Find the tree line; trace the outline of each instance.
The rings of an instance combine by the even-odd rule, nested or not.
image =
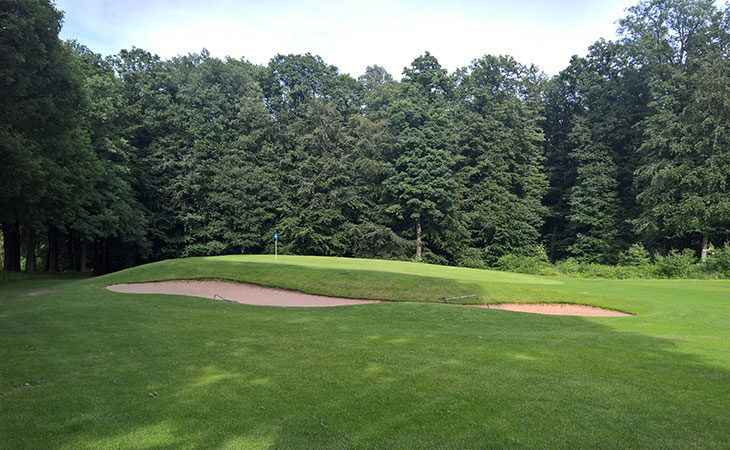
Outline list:
[[[568,67],[550,79],[534,65],[523,65],[508,56],[485,55],[451,74],[427,51],[404,69],[400,82],[376,64],[355,80],[315,55],[276,55],[265,66],[234,58],[216,59],[206,51],[164,59],[136,47],[105,58],[77,42],[63,42],[58,38],[63,16],[48,0],[6,0],[0,6],[0,214],[4,268],[8,271],[92,270],[102,273],[149,261],[185,256],[273,252],[273,232],[278,231],[282,253],[418,260],[475,267],[497,266],[504,258],[545,253],[550,259],[612,264],[639,246],[662,256],[674,249],[692,249],[703,261],[712,247],[730,240],[730,14],[707,0],[643,0],[619,21],[618,41],[597,40],[584,57],[573,57]]]

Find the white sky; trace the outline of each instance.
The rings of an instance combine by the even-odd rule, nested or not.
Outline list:
[[[96,52],[108,55],[133,46],[167,57],[208,49],[213,56],[243,58],[257,64],[265,64],[277,53],[310,53],[321,56],[326,62],[355,77],[363,74],[366,66],[375,64],[385,67],[395,78],[400,78],[402,69],[427,50],[449,71],[466,66],[474,59],[487,54],[509,54],[524,64],[534,63],[549,75],[554,75],[567,66],[573,54],[585,55],[589,46],[600,38],[615,39],[616,20],[624,16],[626,8],[635,4],[639,0],[609,0],[596,2],[581,0],[540,1],[536,0],[487,1],[467,0],[436,1],[328,0],[319,2],[287,0],[273,2],[238,0],[56,0],[56,7],[66,13],[61,39],[75,39]]]

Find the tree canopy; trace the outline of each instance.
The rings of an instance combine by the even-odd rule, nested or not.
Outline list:
[[[551,258],[613,264],[637,248],[659,254],[688,248],[704,259],[711,245],[721,246],[730,236],[730,14],[710,0],[641,0],[619,22],[620,40],[599,40],[553,78],[508,56],[482,55],[450,74],[429,51],[417,57],[396,77],[374,64],[356,79],[313,54],[277,54],[264,66],[240,59],[212,57],[207,50],[165,59],[135,47],[104,58],[81,43],[60,41],[62,15],[49,0],[9,0],[0,2],[0,208],[4,270],[87,270],[101,273],[144,262],[172,257],[272,251],[274,231],[280,234],[280,250],[286,253],[406,259],[481,267],[494,266],[510,255],[546,254]]]

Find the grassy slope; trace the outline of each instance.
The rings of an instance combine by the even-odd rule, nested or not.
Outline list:
[[[285,257],[276,266],[259,264],[268,257],[245,256],[171,261],[84,281],[60,281],[62,290],[39,297],[20,297],[18,287],[35,289],[34,281],[0,283],[0,448],[313,447],[578,447],[728,448],[730,438],[730,281],[616,281],[549,278],[402,263],[323,258]],[[569,301],[617,308],[639,314],[629,318],[585,318],[541,316],[439,304],[388,303],[349,307],[304,309],[259,307],[186,297],[115,294],[102,288],[110,282],[198,277],[244,280],[320,293],[355,296],[361,290],[398,299],[438,299],[446,294],[478,291],[484,301]],[[160,398],[146,397],[155,390]]]

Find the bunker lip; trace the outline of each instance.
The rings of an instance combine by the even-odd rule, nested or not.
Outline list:
[[[230,281],[198,280],[169,280],[148,282],[115,284],[105,287],[110,291],[122,293],[181,295],[231,301],[249,305],[291,307],[326,307],[378,303],[378,300],[338,298],[319,295],[307,294],[301,292]],[[590,306],[560,303],[503,303],[486,305],[468,305],[494,309],[552,315],[603,317],[624,317],[632,315],[623,312]]]
[[[478,305],[486,308],[538,314],[551,315],[594,317],[629,317],[634,315],[632,314],[593,306],[562,303],[500,303],[502,304]]]
[[[290,307],[325,307],[377,303],[378,300],[353,299],[329,297],[267,287],[237,282],[201,280],[170,280],[140,283],[126,283],[107,286],[107,290],[123,293],[180,295],[225,300],[251,305]]]

